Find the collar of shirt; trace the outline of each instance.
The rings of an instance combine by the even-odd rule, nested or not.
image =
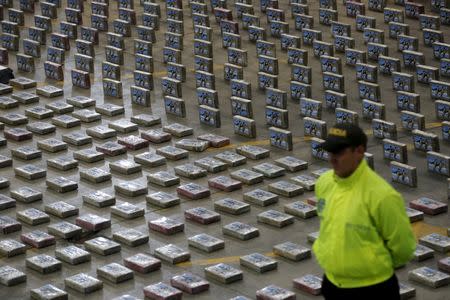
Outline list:
[[[349,187],[353,186],[355,182],[357,182],[362,175],[368,167],[366,160],[363,158],[358,166],[354,172],[349,176],[345,178],[340,177],[335,174],[333,174],[334,180],[339,186],[345,187]]]

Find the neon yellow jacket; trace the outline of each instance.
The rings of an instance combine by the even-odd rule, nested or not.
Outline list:
[[[321,220],[319,235],[313,246],[313,250],[319,263],[329,280],[338,287],[346,288],[363,287],[383,282],[392,276],[395,268],[405,264],[410,260],[416,247],[416,241],[404,205],[402,196],[382,178],[369,168],[364,158],[357,169],[348,178],[340,178],[331,170],[323,174],[316,183],[315,191],[318,201],[317,206],[318,214]]]

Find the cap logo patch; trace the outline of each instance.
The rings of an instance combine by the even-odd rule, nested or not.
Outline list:
[[[343,137],[347,137],[347,131],[342,129],[336,128],[331,128],[329,132],[330,136],[331,135]]]

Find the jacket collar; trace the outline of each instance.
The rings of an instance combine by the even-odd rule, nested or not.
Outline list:
[[[341,186],[345,186],[347,187],[351,186],[356,182],[357,182],[362,175],[368,167],[366,160],[363,158],[358,166],[354,172],[349,176],[345,178],[342,178],[333,173],[333,177],[336,183]]]

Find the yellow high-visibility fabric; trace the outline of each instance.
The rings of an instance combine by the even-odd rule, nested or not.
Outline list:
[[[405,264],[410,260],[416,247],[416,241],[407,215],[402,196],[389,184],[372,170],[363,159],[355,171],[347,178],[341,178],[335,175],[333,169],[325,173],[318,179],[315,188],[315,193],[318,200],[317,206],[318,214],[321,220],[319,235],[313,246],[313,250],[318,261],[330,281],[338,287],[347,288],[363,287],[383,282],[392,276],[395,268]]]

